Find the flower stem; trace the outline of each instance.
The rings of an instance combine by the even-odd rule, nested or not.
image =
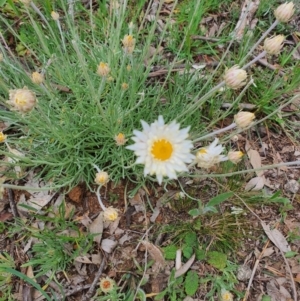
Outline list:
[[[101,199],[100,192],[101,186],[98,186],[96,193],[99,204],[103,211],[105,211],[107,209],[104,205]]]

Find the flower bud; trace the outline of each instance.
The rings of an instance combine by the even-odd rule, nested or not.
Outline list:
[[[44,77],[41,73],[35,72],[33,72],[31,76],[32,81],[34,84],[41,85],[39,84],[43,83],[44,79]]]
[[[279,54],[283,46],[283,42],[285,38],[283,35],[276,35],[278,36],[273,36],[275,37],[265,39],[264,44],[264,49],[268,54],[275,55]]]
[[[235,164],[236,164],[241,161],[243,154],[243,152],[239,151],[229,151],[228,155],[227,156],[229,161],[230,161]]]
[[[97,173],[96,174],[95,180],[94,180],[96,184],[101,185],[106,185],[109,181],[109,176],[107,172],[101,171]]]
[[[26,6],[29,6],[31,2],[31,0],[18,0]]]
[[[103,77],[107,77],[110,71],[110,69],[108,65],[109,64],[103,63],[105,62],[100,62],[99,67],[98,65],[97,73],[98,75]]]
[[[6,140],[7,136],[8,135],[3,134],[2,130],[0,133],[0,143],[2,143]]]
[[[124,48],[123,48],[125,52],[126,53],[130,54],[133,53],[135,46],[135,40],[132,35],[125,35],[122,41]]]
[[[222,288],[221,293],[221,301],[233,301],[233,295],[228,291]]]
[[[236,65],[225,71],[224,80],[227,86],[233,89],[238,89],[245,85],[246,84],[247,74],[245,70],[241,69],[240,69],[238,65]]]
[[[249,126],[255,118],[255,115],[253,113],[249,112],[240,112],[235,115],[234,116],[234,120],[238,127],[241,128],[245,128]]]
[[[51,14],[52,19],[55,21],[59,20],[59,16],[60,17],[58,13],[54,11],[52,11]]]
[[[107,221],[115,221],[118,217],[118,211],[112,207],[108,207],[104,212],[104,220]]]
[[[128,89],[129,85],[126,83],[122,83],[121,87],[123,91],[126,91]]]
[[[10,90],[9,93],[9,99],[7,103],[12,106],[12,110],[16,110],[21,112],[24,113],[28,112],[32,110],[36,104],[37,101],[34,92],[30,91],[26,86],[22,89]]]
[[[3,53],[0,52],[0,62],[2,62],[4,58]]]
[[[120,133],[114,137],[114,139],[116,142],[117,146],[121,146],[125,144],[127,140],[126,138],[125,140],[125,135],[122,133]]]
[[[286,23],[289,22],[293,15],[295,11],[294,4],[293,2],[288,2],[290,3],[286,3],[282,4],[279,6],[277,8],[274,12],[274,14],[277,20],[280,22]]]

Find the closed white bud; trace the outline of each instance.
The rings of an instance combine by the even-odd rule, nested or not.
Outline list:
[[[54,11],[52,11],[51,14],[52,19],[56,21],[59,20],[59,16],[60,17],[58,13]]]
[[[109,176],[107,172],[101,171],[97,173],[96,174],[95,180],[94,180],[96,184],[101,185],[106,185],[109,181]]]
[[[229,151],[228,155],[227,156],[229,161],[230,161],[235,164],[236,164],[241,161],[243,154],[243,152],[239,151]]]
[[[226,84],[229,88],[236,89],[238,89],[242,87],[246,84],[247,74],[245,70],[241,69],[240,69],[238,65],[236,65],[225,71],[224,78],[224,80]]]
[[[286,23],[289,22],[293,15],[295,11],[294,4],[293,2],[288,2],[290,3],[285,3],[280,5],[274,12],[274,14],[277,20],[280,22]]]
[[[111,207],[107,208],[104,212],[104,220],[107,221],[115,221],[118,217],[118,212],[115,208]]]
[[[265,39],[264,44],[264,49],[268,54],[275,55],[279,54],[283,46],[283,42],[285,38],[283,35],[276,35],[278,36],[273,36],[275,37]]]
[[[249,126],[255,118],[255,115],[253,113],[249,112],[240,112],[235,115],[234,116],[234,120],[238,127],[241,128],[245,128]]]

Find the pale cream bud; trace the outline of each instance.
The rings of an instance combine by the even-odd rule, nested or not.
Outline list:
[[[115,221],[118,217],[118,211],[112,207],[107,208],[104,212],[104,220],[107,221]]]
[[[98,75],[103,77],[107,77],[110,71],[110,69],[108,65],[109,64],[103,63],[105,62],[100,62],[100,64],[98,66],[97,73]]]
[[[116,142],[117,146],[121,146],[125,144],[127,140],[126,138],[125,140],[125,135],[122,133],[120,133],[114,137],[114,139]]]
[[[229,161],[230,161],[235,164],[239,163],[241,160],[243,156],[243,152],[239,151],[229,151],[228,155],[227,156]]]
[[[236,65],[225,71],[224,80],[227,86],[233,89],[238,89],[242,87],[246,84],[247,74],[245,70],[241,69],[240,69],[238,65]]]
[[[135,46],[135,40],[132,35],[125,35],[122,41],[124,48],[123,48],[125,52],[129,54],[133,53]]]
[[[60,16],[58,15],[60,14],[54,11],[52,11],[51,14],[52,19],[56,21],[60,19],[59,18]]]
[[[44,82],[44,78],[43,74],[42,74],[38,72],[33,72],[31,76],[32,81],[34,84],[38,84],[38,85]]]
[[[2,143],[6,140],[7,136],[8,135],[3,134],[2,130],[0,133],[0,143]]]
[[[280,5],[274,12],[274,14],[276,18],[279,22],[283,22],[284,23],[289,22],[293,15],[295,11],[294,4],[293,2],[288,2],[290,3],[285,3]]]
[[[264,44],[264,49],[268,54],[275,55],[279,54],[283,46],[283,44],[285,37],[282,35],[276,35],[278,36],[273,36],[275,37],[265,39]]]
[[[37,102],[35,94],[26,87],[22,89],[10,90],[9,93],[9,99],[7,103],[12,106],[12,110],[16,110],[21,112],[24,113],[31,111],[33,109]]]
[[[222,289],[221,292],[221,301],[233,301],[233,295],[228,291],[224,289]]]
[[[234,116],[234,120],[238,127],[241,128],[245,128],[249,126],[255,118],[255,115],[253,113],[249,112],[240,112],[235,115]]]
[[[106,185],[109,181],[109,176],[107,172],[101,171],[97,173],[96,174],[95,180],[94,180],[96,184],[101,185]]]

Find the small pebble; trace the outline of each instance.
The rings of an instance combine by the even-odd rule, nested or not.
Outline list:
[[[291,180],[287,182],[288,183],[284,185],[285,190],[289,192],[294,193],[294,194],[298,192],[300,185],[296,180]]]

